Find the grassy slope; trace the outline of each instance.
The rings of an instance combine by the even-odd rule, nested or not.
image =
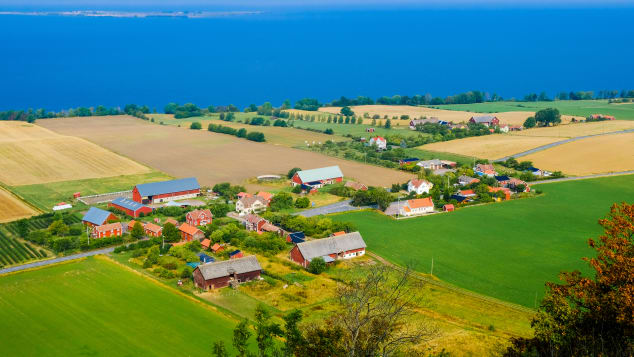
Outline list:
[[[15,192],[32,204],[45,211],[49,211],[58,202],[71,200],[73,192],[80,192],[85,196],[118,191],[131,190],[136,184],[166,180],[173,178],[161,172],[152,172],[147,174],[117,176],[113,177],[94,179],[88,179],[21,186],[15,186],[10,189]]]
[[[611,204],[634,195],[634,175],[607,178],[544,184],[538,187],[546,193],[541,197],[460,209],[453,213],[396,221],[374,212],[360,212],[336,215],[332,219],[354,222],[362,233],[370,249],[395,263],[404,265],[414,263],[417,270],[429,273],[432,257],[434,261],[434,274],[444,280],[474,291],[527,306],[534,307],[536,292],[538,301],[543,294],[545,281],[555,281],[560,270],[585,269],[585,263],[580,259],[592,253],[585,240],[599,234],[600,230],[597,220],[606,215]]]
[[[563,114],[579,116],[587,116],[591,114],[599,114],[613,115],[616,119],[634,120],[634,103],[626,104],[608,104],[606,100],[580,100],[578,101],[561,101],[539,102],[493,102],[469,104],[459,104],[432,106],[435,108],[442,109],[481,112],[497,112],[520,111],[537,111],[544,108],[555,107]]]
[[[44,269],[12,275],[0,278],[0,289],[2,296],[0,303],[0,349],[16,356],[35,355],[126,355],[130,356],[151,355],[209,355],[213,340],[222,339],[230,342],[234,322],[200,304],[184,298],[148,280],[101,259],[90,258],[82,261],[54,266]]]

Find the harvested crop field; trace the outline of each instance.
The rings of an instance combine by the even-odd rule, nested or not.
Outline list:
[[[150,172],[150,169],[131,160],[104,149],[83,139],[60,135],[37,125],[27,124],[23,122],[0,122],[0,182],[12,186],[34,184],[91,178],[109,177],[127,174],[136,174]],[[47,119],[39,122],[44,122],[55,119]]]
[[[615,120],[613,121],[594,122],[586,123],[573,123],[566,125],[560,125],[553,127],[536,128],[524,130],[519,132],[513,132],[512,135],[531,136],[539,136],[562,137],[570,138],[575,137],[600,134],[625,130],[634,129],[634,121]]]
[[[369,185],[388,186],[396,182],[403,182],[412,177],[407,173],[330,157],[315,153],[286,147],[254,142],[228,135],[168,126],[154,125],[139,119],[130,117],[116,116],[117,117],[69,118],[42,121],[42,125],[61,134],[77,136],[91,140],[95,143],[176,177],[196,176],[202,185],[210,185],[221,182],[243,183],[246,179],[265,174],[284,174],[294,166],[306,169],[339,164],[346,177],[353,178]]]
[[[531,160],[537,167],[552,171],[558,170],[570,175],[583,175],[634,170],[634,133],[599,136],[580,140],[564,144],[522,157],[522,160]]]
[[[35,215],[37,212],[31,207],[4,189],[0,188],[0,223],[7,222]]]
[[[421,107],[401,105],[364,105],[360,106],[354,106],[350,107],[356,114],[361,116],[367,112],[371,117],[376,114],[382,118],[386,115],[390,118],[396,116],[400,118],[401,115],[407,115],[413,119],[421,117],[435,117],[456,123],[467,122],[472,116],[493,115],[499,119],[501,124],[518,125],[522,125],[529,116],[533,116],[535,112],[526,111],[504,112],[485,114],[473,112],[465,111],[448,110],[425,107]],[[329,113],[339,113],[342,107],[321,107],[318,111]],[[562,115],[562,123],[568,122],[574,117],[566,115]]]
[[[472,137],[450,141],[440,142],[420,146],[418,149],[441,152],[447,152],[467,156],[486,159],[496,159],[512,155],[544,145],[562,140],[561,138],[540,136],[523,136],[504,134],[494,134],[478,137]]]

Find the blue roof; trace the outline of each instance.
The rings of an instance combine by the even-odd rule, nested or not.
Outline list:
[[[197,267],[199,267],[197,266],[201,264],[197,262],[189,262],[185,264],[195,269]]]
[[[402,162],[406,162],[419,161],[419,159],[417,158],[407,158],[399,160]]]
[[[240,250],[236,250],[234,251],[229,253],[229,256],[233,256],[242,252]]]
[[[534,167],[530,167],[528,170],[533,172],[540,171],[539,169]]]
[[[177,192],[200,189],[200,185],[195,177],[167,181],[150,183],[142,184],[136,186],[140,195],[143,197],[145,197],[163,194]]]
[[[511,179],[506,175],[502,175],[500,176],[495,176],[495,179],[498,181],[507,181]]]
[[[302,232],[296,232],[292,233],[289,233],[289,237],[292,243],[301,243],[305,241],[305,234]]]
[[[86,213],[82,219],[82,221],[91,222],[89,223],[95,224],[99,226],[105,223],[111,213],[109,211],[105,211],[100,208],[94,207],[90,207],[90,209]]]
[[[215,260],[214,258],[207,255],[207,254],[200,252],[202,253],[198,253],[197,255],[199,258],[201,262],[205,263],[214,262]]]
[[[112,199],[112,203],[124,208],[129,209],[133,211],[135,211],[143,207],[145,207],[144,205],[126,198],[119,197],[113,200]]]
[[[455,194],[451,196],[451,199],[454,199],[460,203],[464,201],[469,199],[469,197],[459,195]]]

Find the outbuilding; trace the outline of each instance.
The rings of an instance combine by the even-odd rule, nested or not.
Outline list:
[[[315,188],[319,188],[325,185],[332,184],[336,182],[343,182],[343,174],[339,166],[331,166],[329,167],[299,171],[294,174],[291,180],[291,184],[294,186],[301,185],[309,185]]]
[[[262,268],[254,255],[246,257],[198,265],[194,270],[193,275],[196,287],[207,290],[229,286],[233,282],[240,283],[249,281],[259,279]]]
[[[197,210],[191,211],[186,214],[186,221],[188,225],[195,226],[201,226],[211,224],[213,215],[209,209],[204,209],[202,210]]]
[[[183,223],[179,228],[180,233],[181,231],[181,236],[183,241],[191,241],[195,239],[198,240],[202,241],[205,237],[204,232],[203,232],[199,229],[186,223]]]
[[[167,181],[141,184],[134,187],[133,192],[133,200],[136,202],[146,204],[157,203],[183,199],[194,198],[200,194],[200,185],[195,177]]]
[[[117,220],[117,217],[111,212],[101,209],[95,207],[91,207],[85,214],[82,219],[83,224],[91,227],[100,226],[105,224],[109,221]]]
[[[140,216],[141,212],[144,215],[150,214],[152,212],[152,208],[142,204],[126,198],[118,197],[111,201],[108,205],[108,207],[112,207],[125,213],[129,216],[136,218]]]

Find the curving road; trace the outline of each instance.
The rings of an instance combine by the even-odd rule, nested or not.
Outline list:
[[[548,144],[541,146],[522,152],[512,155],[507,156],[494,160],[494,162],[498,162],[505,161],[511,157],[516,158],[532,154],[533,153],[541,151],[557,146],[571,142],[588,138],[599,136],[619,134],[628,133],[634,132],[634,129],[626,129],[626,130],[604,133],[582,136],[570,138],[560,141]]]
[[[62,257],[60,257],[36,262],[2,269],[0,269],[0,275],[13,272],[39,267],[50,265],[71,260],[79,259],[85,257],[109,253],[113,251],[115,247],[109,247],[101,249]]]

